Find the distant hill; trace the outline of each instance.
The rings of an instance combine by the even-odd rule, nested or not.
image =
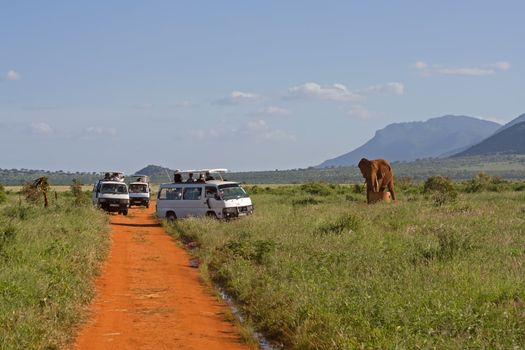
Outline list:
[[[411,122],[391,124],[380,130],[376,131],[375,136],[363,145],[350,152],[322,163],[317,167],[335,167],[356,165],[362,157],[370,159],[384,158],[390,161],[412,161],[418,159],[441,157],[457,152],[479,142],[494,133],[501,125],[497,123],[467,116],[446,115],[441,117],[433,118],[423,122]]]
[[[523,121],[505,128],[475,145],[462,152],[456,154],[452,157],[460,157],[478,155],[497,154],[495,153],[504,154],[525,154],[525,121]]]
[[[496,133],[500,132],[516,124],[523,122],[525,122],[525,113],[523,114],[522,114],[508,123],[501,127],[496,131]]]
[[[135,172],[135,174],[148,175],[152,182],[158,183],[163,182],[170,182],[173,177],[174,170],[164,167],[156,165],[149,165]]]

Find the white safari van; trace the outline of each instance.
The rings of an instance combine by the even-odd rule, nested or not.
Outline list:
[[[181,175],[176,178],[178,182],[161,184],[157,197],[156,206],[156,213],[158,218],[165,218],[171,221],[179,218],[208,216],[221,219],[224,218],[231,218],[248,215],[253,213],[253,206],[250,197],[238,183],[229,181],[224,181],[219,174],[219,179],[215,179],[208,174],[218,173],[217,169],[204,170],[186,171],[183,172],[206,175],[207,179],[200,175],[201,180],[193,182],[185,182]],[[223,173],[226,169],[220,169]]]
[[[129,184],[129,193],[130,201],[129,206],[135,205],[144,206],[147,208],[149,208],[151,189],[149,182],[149,177],[146,175],[131,175],[131,181]]]
[[[128,186],[124,182],[118,181],[114,181],[100,180],[94,185],[92,197],[93,203],[95,206],[109,212],[117,212],[124,215],[128,215],[129,197]]]

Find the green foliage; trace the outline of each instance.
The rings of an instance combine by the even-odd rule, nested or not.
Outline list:
[[[316,232],[320,234],[334,234],[353,233],[358,230],[362,224],[362,220],[357,216],[353,214],[345,214],[336,219],[335,221],[326,223],[319,226]]]
[[[300,189],[302,191],[312,195],[323,196],[327,196],[331,194],[332,193],[332,189],[326,184],[320,183],[309,183],[301,186]]]
[[[0,349],[56,349],[69,347],[73,339],[75,327],[79,322],[82,309],[90,300],[93,294],[91,282],[106,252],[109,241],[106,215],[87,206],[74,210],[67,210],[66,198],[59,197],[60,205],[55,205],[45,208],[19,203],[13,195],[5,204],[0,206]]]
[[[248,322],[268,337],[291,349],[403,349],[521,348],[525,341],[525,315],[522,310],[525,297],[525,238],[523,231],[524,193],[513,191],[514,186],[500,192],[461,193],[453,204],[436,207],[432,198],[415,190],[409,196],[401,190],[397,204],[365,205],[363,194],[354,194],[352,186],[342,187],[347,193],[339,193],[340,186],[332,188],[323,183],[315,186],[286,186],[282,189],[258,186],[257,193],[250,192],[257,210],[252,216],[227,222],[192,219],[179,221],[176,227],[167,227],[173,235],[191,235],[200,245],[191,252],[197,255],[212,279],[233,296]],[[346,196],[361,197],[360,202],[350,202]],[[310,205],[308,198],[314,198],[318,203]],[[419,185],[407,184],[406,191]]]
[[[322,202],[318,200],[314,197],[308,196],[310,197],[307,197],[295,199],[292,200],[292,204],[294,207],[297,206],[316,205]]]
[[[77,206],[89,204],[89,200],[86,194],[87,193],[84,193],[82,189],[82,185],[77,179],[73,179],[72,183],[70,186],[70,190],[73,197],[74,204]]]
[[[4,187],[1,183],[0,185],[0,204],[4,203],[6,201],[7,197],[7,195]]]
[[[423,192],[431,195],[431,197],[435,205],[440,206],[445,204],[451,202],[455,201],[457,197],[457,193],[452,182],[448,177],[440,176],[434,176],[429,178],[424,182]]]
[[[465,186],[465,192],[469,193],[473,193],[486,191],[499,192],[504,190],[508,188],[509,183],[498,176],[491,177],[483,172],[481,172],[467,182]]]

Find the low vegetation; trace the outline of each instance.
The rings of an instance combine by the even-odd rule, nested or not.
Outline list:
[[[14,193],[6,194],[4,202],[0,204],[0,349],[55,349],[62,348],[70,342],[75,325],[80,321],[81,306],[89,302],[92,296],[91,282],[101,261],[106,253],[109,241],[108,233],[107,216],[88,205],[81,205],[89,200],[78,200],[69,192],[53,193],[49,200],[49,207],[45,208],[39,203],[33,204],[25,200],[24,196]],[[2,195],[6,191],[0,191],[0,203]]]
[[[409,162],[405,161],[391,162],[396,178],[407,177],[423,182],[427,177],[442,175],[454,180],[469,180],[481,171],[491,176],[498,176],[508,179],[525,179],[525,154],[496,154],[487,155],[441,159],[437,158],[421,159]],[[362,177],[357,166],[351,167],[327,168],[320,169],[313,167],[302,169],[244,172],[238,172],[228,173],[226,177],[230,180],[252,184],[302,184],[311,182],[350,183],[362,182]],[[73,179],[77,179],[83,184],[92,184],[101,177],[95,173],[54,171],[19,169],[0,169],[0,184],[16,186],[42,176],[46,176],[50,182],[56,185],[70,185]],[[174,170],[168,168],[152,165],[136,171],[142,174],[149,175],[153,183],[164,183],[172,180]]]
[[[525,189],[523,183],[508,182],[482,174],[469,181],[454,183],[445,177],[418,184],[405,177],[398,182],[398,203],[366,206],[362,186],[319,183],[293,186],[247,186],[255,207],[254,215],[238,220],[224,222],[207,219],[190,219],[178,221],[167,229],[175,236],[183,239],[200,259],[203,272],[235,299],[248,322],[272,340],[292,349],[427,348],[485,348],[502,349],[521,348],[525,342]],[[444,196],[445,200],[436,199],[436,193]]]

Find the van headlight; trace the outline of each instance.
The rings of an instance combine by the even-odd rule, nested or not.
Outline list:
[[[130,201],[127,199],[120,199],[120,203],[127,203]]]
[[[229,207],[227,208],[223,208],[223,214],[224,216],[228,216],[237,215],[237,208],[235,207]]]
[[[99,201],[101,203],[106,202],[106,199],[104,198],[100,198]]]

